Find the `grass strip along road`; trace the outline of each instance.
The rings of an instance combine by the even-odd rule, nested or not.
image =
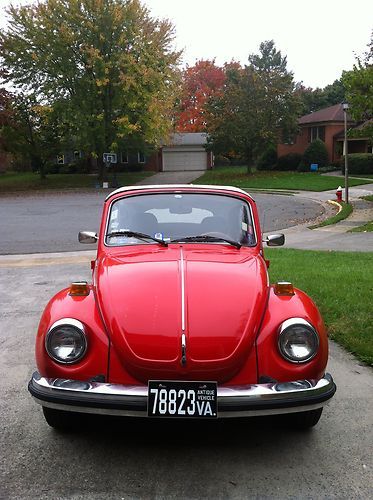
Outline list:
[[[341,205],[342,209],[340,212],[318,224],[309,226],[309,229],[315,229],[317,228],[335,224],[345,219],[352,213],[353,209],[352,205],[344,203],[345,202],[338,202],[339,205]]]
[[[344,178],[337,176],[324,176],[318,173],[279,172],[271,171],[263,171],[247,174],[247,167],[218,167],[212,170],[207,171],[204,175],[197,179],[193,184],[207,184],[230,185],[242,188],[246,188],[296,190],[321,191],[337,189],[340,184],[343,187]],[[349,183],[350,187],[363,184],[369,183],[369,180],[357,179],[350,179]]]
[[[271,283],[280,280],[290,281],[297,287],[309,294],[320,309],[330,337],[367,364],[373,366],[373,324],[372,320],[373,286],[372,280],[373,272],[373,253],[353,252],[332,252],[283,249],[265,249],[265,256],[271,260],[269,271]]]
[[[75,188],[83,188],[87,189],[96,187],[97,179],[97,175],[77,174],[51,174],[41,181],[39,174],[28,172],[17,173],[11,172],[0,174],[0,193],[20,191],[41,190],[51,190],[56,189],[61,190]],[[117,181],[119,186],[132,185],[153,174],[154,172],[145,171],[143,172],[123,172],[117,173]],[[112,173],[109,173],[108,178],[110,184],[112,180]]]
[[[245,188],[264,189],[297,190],[320,191],[335,189],[344,182],[344,177],[325,176],[315,173],[281,172],[270,171],[248,174],[245,166],[239,167],[218,167],[213,170],[208,171],[192,184],[206,184],[229,185]],[[82,188],[87,189],[96,187],[97,179],[96,175],[78,174],[50,174],[42,181],[37,173],[27,172],[7,172],[0,175],[0,193],[20,191]],[[134,184],[155,173],[148,171],[144,172],[123,172],[117,173],[117,179],[118,185],[122,186]],[[350,178],[349,186],[354,186],[369,183],[368,180]],[[109,184],[112,182],[113,174],[109,172],[108,177]]]
[[[347,232],[373,232],[373,221],[371,221],[363,225],[350,230]]]

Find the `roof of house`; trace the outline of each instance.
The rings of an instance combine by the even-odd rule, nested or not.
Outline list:
[[[354,130],[361,131],[363,131],[369,127],[371,127],[373,124],[373,118],[371,118],[367,120],[363,122],[362,122],[354,128]]]
[[[369,135],[369,131],[366,137],[363,135],[366,129],[367,129],[373,125],[373,118],[370,119],[365,121],[353,127],[349,127],[349,135],[348,139],[351,140],[351,139],[360,140],[367,140]],[[344,130],[341,131],[334,135],[334,138],[339,139],[344,139]],[[359,135],[355,133],[358,131]]]
[[[297,121],[300,125],[312,123],[327,122],[344,122],[344,113],[342,104],[337,104],[332,106],[331,106],[311,113],[303,116]],[[348,121],[351,121],[351,117],[347,116]]]
[[[207,133],[172,133],[165,145],[172,146],[188,146],[205,145],[207,142]]]

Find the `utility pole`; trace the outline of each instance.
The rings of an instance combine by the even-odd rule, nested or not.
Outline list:
[[[342,104],[344,113],[344,142],[345,174],[345,203],[347,204],[349,203],[348,182],[348,151],[347,130],[347,112],[349,108],[349,104],[346,102]]]

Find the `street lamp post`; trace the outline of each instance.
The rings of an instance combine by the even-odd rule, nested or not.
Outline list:
[[[342,104],[344,113],[344,147],[345,169],[345,201],[347,205],[349,203],[348,182],[348,152],[347,131],[347,112],[349,108],[349,104],[345,102],[345,103]]]

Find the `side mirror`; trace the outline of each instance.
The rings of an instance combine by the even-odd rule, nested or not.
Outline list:
[[[269,234],[265,240],[263,240],[266,244],[267,242],[267,246],[283,246],[285,242],[285,238],[284,234]]]
[[[89,231],[80,231],[78,235],[78,239],[80,243],[87,244],[93,244],[97,242],[98,238],[97,234],[93,232]]]

